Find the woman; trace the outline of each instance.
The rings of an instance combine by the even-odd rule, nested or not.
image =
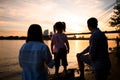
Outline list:
[[[22,69],[22,80],[48,80],[48,76],[47,72],[48,72],[47,66],[51,68],[52,68],[54,64],[54,60],[53,62],[52,57],[49,49],[47,45],[44,44],[43,39],[42,30],[40,25],[36,24],[32,24],[32,26],[31,24],[28,30],[27,36],[26,43],[21,47],[19,57],[19,63]]]

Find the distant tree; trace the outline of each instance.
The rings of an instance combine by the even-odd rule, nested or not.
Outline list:
[[[110,21],[111,22],[109,22],[111,26],[116,28],[116,30],[120,30],[120,0],[116,0],[116,3],[113,9],[114,9],[113,13],[115,13],[111,16]]]
[[[120,31],[120,0],[116,0],[116,3],[114,7],[114,13],[110,19],[111,19],[110,24],[112,27],[116,27],[116,30]],[[119,46],[120,39],[120,33],[117,34],[119,35],[116,39],[116,45],[117,43],[116,52],[117,57],[120,57],[120,44]]]

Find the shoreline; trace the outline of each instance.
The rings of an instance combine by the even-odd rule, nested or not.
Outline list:
[[[21,70],[18,64],[14,65],[14,68],[13,69],[9,71],[9,69],[5,71],[3,70],[4,71],[0,71],[0,80],[20,80],[21,78]],[[120,64],[120,60],[117,56],[116,58],[116,54],[114,53],[110,53],[110,58],[112,65],[111,71],[110,72],[109,79],[107,80],[119,80],[120,78],[120,70],[119,72]],[[94,80],[94,76],[92,72],[91,71],[86,69],[85,72],[85,76],[86,80]],[[76,75],[75,80],[77,80],[77,76]],[[49,80],[52,80],[52,78],[49,78]]]

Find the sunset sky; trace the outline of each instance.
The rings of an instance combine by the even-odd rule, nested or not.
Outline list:
[[[70,33],[71,31],[72,33],[79,32],[88,32],[87,25],[86,23],[88,18],[92,17],[96,17],[99,21],[99,28],[103,31],[107,31],[114,30],[114,28],[109,27],[108,23],[107,25],[109,19],[111,15],[113,10],[113,6],[112,6],[115,2],[117,0],[0,0],[0,36],[11,36],[9,35],[17,36],[26,36],[26,35],[29,25],[35,23],[40,24],[43,30],[43,31],[47,29],[50,31],[54,30],[53,29],[53,25],[58,21],[62,21],[66,22],[66,28],[67,26],[66,32]]]

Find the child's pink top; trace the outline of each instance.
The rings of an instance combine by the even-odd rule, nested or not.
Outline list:
[[[57,51],[61,48],[66,48],[66,45],[65,44],[67,40],[67,36],[63,33],[56,33],[52,36],[51,40],[53,41],[53,52],[59,52]]]

